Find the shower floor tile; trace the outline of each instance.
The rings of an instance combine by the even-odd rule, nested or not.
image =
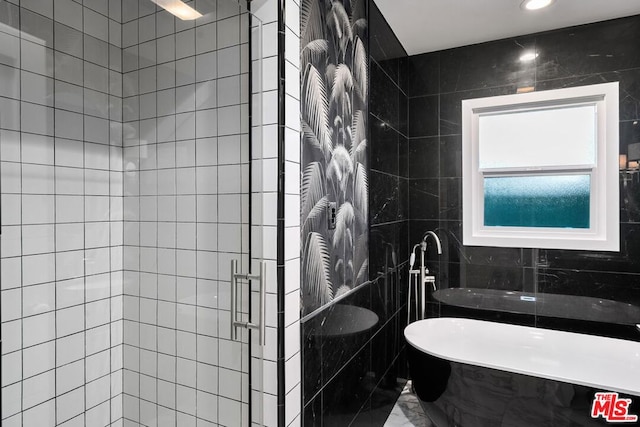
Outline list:
[[[383,427],[433,427],[433,425],[425,414],[416,396],[411,391],[411,381],[408,381],[405,387],[399,397],[391,413],[385,423]]]

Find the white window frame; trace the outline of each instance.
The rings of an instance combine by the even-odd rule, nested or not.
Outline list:
[[[486,246],[586,250],[619,251],[619,93],[618,82],[578,87],[474,99],[462,100],[463,213],[463,244],[473,246]],[[596,109],[596,155],[595,164],[578,168],[574,166],[527,169],[523,168],[504,168],[500,170],[480,170],[479,165],[479,117],[484,114],[508,113],[575,105],[594,105]],[[579,172],[591,175],[590,227],[583,229],[574,228],[484,226],[484,178],[488,176],[529,176]]]

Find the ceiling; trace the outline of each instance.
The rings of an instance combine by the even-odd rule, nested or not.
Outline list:
[[[557,0],[548,8],[536,11],[524,11],[520,6],[522,0],[374,0],[409,55],[429,52],[504,38],[633,15],[640,14],[640,0]]]

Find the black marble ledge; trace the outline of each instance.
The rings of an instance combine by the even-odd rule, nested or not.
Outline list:
[[[468,308],[461,307],[445,304],[440,304],[440,317],[454,317],[474,319],[527,326],[536,327],[536,316],[529,314],[502,312],[482,309]]]
[[[640,38],[640,15],[635,16],[562,29],[536,35],[536,48],[539,55],[537,59],[537,79],[542,80],[636,68],[640,68],[640,53],[636,47]]]
[[[536,51],[536,46],[534,37],[521,37],[517,38],[495,41],[447,50],[440,53],[440,93],[463,91],[507,85],[511,84],[518,87],[525,87],[530,86],[535,82],[536,68],[536,61],[524,62],[519,59],[524,53]]]

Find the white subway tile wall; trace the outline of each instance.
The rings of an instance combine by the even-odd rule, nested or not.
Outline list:
[[[14,2],[0,1],[0,155],[2,179],[2,230],[0,251],[2,318],[2,425],[42,426],[67,425],[122,426],[123,326],[123,274],[122,131],[121,24],[119,0],[77,2],[65,0],[24,0],[20,7]]]

